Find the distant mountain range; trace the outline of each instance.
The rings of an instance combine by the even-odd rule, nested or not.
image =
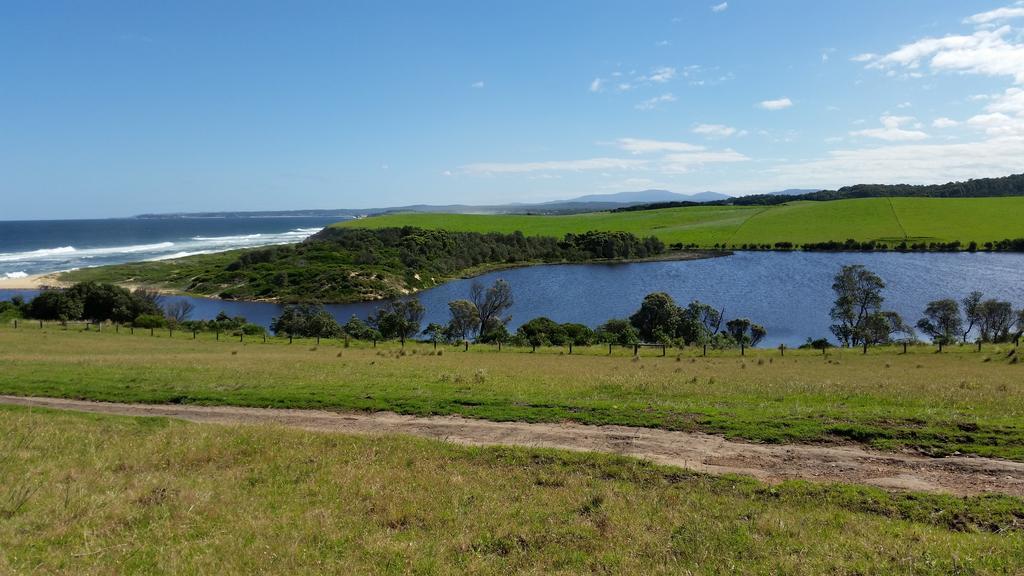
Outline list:
[[[234,218],[257,217],[324,217],[351,218],[396,212],[408,212],[482,214],[566,214],[613,210],[619,208],[665,202],[695,203],[728,201],[734,198],[724,194],[708,191],[689,195],[656,189],[604,194],[591,194],[569,199],[537,203],[513,203],[497,205],[429,205],[425,204],[365,209],[318,209],[275,211],[248,211],[202,212],[162,214],[141,214],[138,218],[160,219],[167,218]],[[776,194],[801,193],[809,192],[787,190]]]
[[[831,190],[809,189],[789,189],[773,192],[736,197],[709,191],[688,195],[658,189],[578,196],[572,199],[537,203],[513,203],[497,205],[416,205],[363,209],[210,212],[138,215],[137,218],[234,218],[257,217],[330,217],[342,219],[397,212],[455,213],[468,214],[569,214],[602,211],[633,211],[699,205],[773,205],[796,201],[823,201],[877,197],[969,197],[1024,196],[1024,173],[1002,177],[977,179],[934,185],[890,185],[862,184]]]

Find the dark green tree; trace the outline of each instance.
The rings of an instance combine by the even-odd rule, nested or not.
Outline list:
[[[630,346],[640,342],[639,332],[627,319],[611,319],[600,326],[596,332],[596,337],[599,342],[610,344],[616,344],[624,346]]]
[[[869,336],[868,319],[880,312],[884,299],[880,291],[886,286],[882,279],[862,265],[846,265],[835,277],[832,287],[837,297],[829,314],[835,323],[831,326],[831,330],[838,340],[844,345],[856,346]]]
[[[398,338],[404,346],[406,338],[411,338],[420,332],[420,324],[425,313],[425,309],[418,299],[410,298],[411,299],[394,300],[387,303],[368,319],[369,324],[379,331],[384,339]]]
[[[917,328],[927,335],[936,343],[949,344],[959,339],[963,331],[963,323],[958,302],[954,299],[942,299],[928,303],[923,316],[917,323]]]
[[[81,300],[67,290],[45,290],[33,299],[28,306],[28,316],[35,319],[46,320],[55,320],[63,322],[81,319],[83,315],[83,306]]]
[[[663,292],[659,292],[646,295],[639,310],[630,317],[630,322],[636,329],[641,340],[647,342],[663,341],[666,337],[671,338],[675,336],[681,321],[682,311],[671,296]]]

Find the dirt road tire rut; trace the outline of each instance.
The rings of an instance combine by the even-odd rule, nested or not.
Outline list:
[[[451,416],[415,417],[386,412],[366,413],[212,406],[128,404],[0,395],[0,403],[126,416],[161,416],[201,423],[258,425],[276,425],[313,431],[359,434],[404,434],[470,445],[508,445],[552,448],[620,454],[709,473],[736,473],[750,475],[769,483],[789,479],[866,484],[887,488],[969,495],[994,491],[1024,497],[1024,463],[987,458],[963,456],[936,458],[898,452],[879,452],[855,446],[799,445],[771,445],[732,441],[713,435],[621,426],[592,426],[568,423],[559,424],[488,421]]]

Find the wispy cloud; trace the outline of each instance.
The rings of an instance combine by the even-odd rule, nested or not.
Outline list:
[[[717,13],[725,11],[728,7],[728,2],[722,2],[722,3],[711,6],[711,11]]]
[[[719,150],[710,150],[703,146],[682,142],[627,137],[616,140],[613,145],[623,151],[628,152],[633,156],[625,158],[602,157],[572,160],[554,160],[530,162],[498,162],[476,163],[461,166],[457,172],[462,174],[492,176],[521,174],[539,177],[544,174],[563,172],[596,172],[604,174],[627,171],[632,172],[640,171],[641,177],[652,175],[674,175],[688,172],[706,165],[750,161],[747,156],[730,148]]]
[[[825,158],[785,164],[768,169],[767,173],[775,176],[780,183],[799,182],[808,186],[831,187],[849,184],[854,175],[857,181],[895,183],[932,183],[983,177],[1001,176],[1020,171],[1020,159],[1024,157],[1024,137],[995,139],[975,143],[915,144],[888,145],[869,148],[830,151]]]
[[[703,151],[706,147],[689,143],[674,141],[668,141],[649,139],[627,138],[621,138],[615,142],[618,147],[633,154],[645,154],[671,152],[686,152]]]
[[[721,138],[728,137],[741,132],[736,128],[720,124],[700,124],[693,128],[692,132],[698,134],[710,137],[717,137]]]
[[[758,105],[759,108],[772,111],[782,110],[793,106],[793,102],[787,97],[777,99],[761,101]]]
[[[995,29],[980,29],[969,35],[950,35],[939,38],[928,37],[902,46],[898,49],[883,55],[865,55],[861,62],[866,62],[868,68],[894,70],[901,69],[910,77],[920,76],[922,68],[936,72],[953,72],[994,76],[1012,76],[1015,82],[1024,84],[1024,46],[1009,25]]]
[[[471,87],[474,88],[479,89],[484,88],[485,84],[484,81],[480,80],[475,82],[471,84]]]
[[[661,67],[652,71],[652,72],[647,78],[649,81],[657,83],[665,83],[676,77],[676,69],[672,67]]]
[[[1013,5],[1008,7],[1004,7],[981,13],[975,14],[965,19],[963,22],[969,24],[982,25],[1014,18],[1019,18],[1024,17],[1024,2],[1018,2]]]
[[[622,170],[635,169],[648,164],[648,160],[640,159],[599,157],[587,159],[508,163],[502,163],[498,162],[469,164],[462,167],[461,171],[468,174],[506,174],[567,171]]]
[[[928,138],[928,134],[919,130],[908,130],[902,126],[913,123],[915,119],[913,117],[885,115],[881,117],[882,128],[877,128],[867,129],[850,132],[852,136],[859,136],[879,139],[887,141],[913,141],[922,140]]]
[[[714,163],[729,163],[744,162],[750,160],[748,157],[731,149],[726,149],[721,151],[707,151],[687,153],[670,154],[665,156],[660,167],[662,172],[670,174],[678,174],[688,172],[695,168]]]
[[[676,101],[676,97],[671,93],[666,93],[648,99],[636,104],[635,108],[644,111],[655,109],[661,104]]]
[[[650,73],[642,74],[635,70],[627,72],[617,71],[613,72],[606,77],[595,77],[591,82],[589,88],[591,92],[602,92],[607,86],[619,92],[625,92],[644,87],[666,84],[676,78],[678,72],[676,68],[669,66],[662,66],[651,69]]]
[[[946,117],[941,117],[935,119],[932,123],[932,127],[941,129],[950,128],[959,125],[959,122]]]

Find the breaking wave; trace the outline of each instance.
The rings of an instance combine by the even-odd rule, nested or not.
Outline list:
[[[0,253],[0,272],[7,278],[25,277],[12,275],[35,273],[50,272],[78,267],[85,267],[139,261],[158,261],[203,254],[207,254],[243,248],[296,243],[320,231],[323,228],[297,228],[285,232],[216,236],[194,236],[180,240],[154,243],[80,248],[73,246],[64,246],[26,251]]]

